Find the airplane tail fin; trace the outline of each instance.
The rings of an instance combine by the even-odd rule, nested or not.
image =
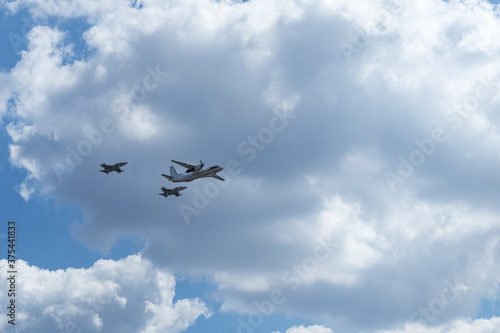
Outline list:
[[[174,178],[165,174],[161,174],[161,175],[169,180],[172,180]]]
[[[177,176],[178,175],[176,171],[174,166],[170,166],[170,176],[173,177]]]

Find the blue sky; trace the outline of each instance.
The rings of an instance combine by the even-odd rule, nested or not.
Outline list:
[[[500,79],[497,1],[360,1],[209,1],[101,1],[60,1],[18,0],[0,2],[0,176],[4,235],[9,219],[17,221],[17,245],[20,294],[16,329],[22,332],[223,332],[314,333],[351,332],[497,332],[500,327],[498,285],[500,213],[497,204],[500,135],[497,130]],[[225,182],[204,179],[191,182],[180,198],[157,196],[161,186],[175,186],[159,175],[168,171],[172,159],[222,165]],[[128,161],[124,173],[107,175],[97,172],[101,163]],[[0,331],[16,331],[3,319]],[[0,304],[8,303],[7,295],[0,294]],[[6,254],[6,238],[0,239]],[[6,268],[0,274],[5,281]]]

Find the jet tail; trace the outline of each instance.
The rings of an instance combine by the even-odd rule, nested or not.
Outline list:
[[[170,176],[173,177],[177,176],[178,175],[176,171],[174,166],[170,166]]]
[[[174,178],[165,174],[161,174],[161,175],[169,180],[172,180]]]

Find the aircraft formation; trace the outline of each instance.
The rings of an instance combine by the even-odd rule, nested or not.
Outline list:
[[[204,169],[204,164],[200,159],[200,164],[195,165],[174,160],[170,160],[175,163],[187,169],[184,174],[178,174],[174,166],[170,166],[170,175],[160,174],[172,182],[189,182],[201,178],[212,177],[219,180],[224,181],[224,179],[216,174],[224,169],[221,166],[215,165]],[[98,170],[101,172],[108,174],[114,171],[120,173],[125,171],[120,168],[129,163],[127,162],[119,162],[112,165],[108,165],[104,163],[100,165],[105,170]],[[161,189],[163,193],[158,194],[167,197],[170,195],[181,196],[180,192],[188,187],[182,186],[169,189],[163,186]]]

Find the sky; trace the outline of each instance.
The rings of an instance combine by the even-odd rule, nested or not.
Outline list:
[[[0,0],[0,185],[1,309],[0,332],[81,332],[362,333],[483,333],[500,331],[499,295],[500,217],[498,202],[500,155],[500,90],[500,14],[499,1],[301,0],[149,0],[127,1],[105,0]],[[173,160],[222,166],[224,182],[211,178],[175,185],[160,175],[168,172]],[[16,221],[16,297],[7,296],[10,286],[7,257],[8,221]],[[123,173],[99,173],[100,164],[127,161]],[[188,186],[179,198],[158,196],[162,187]],[[7,307],[14,298],[16,306],[15,326],[8,322]]]

